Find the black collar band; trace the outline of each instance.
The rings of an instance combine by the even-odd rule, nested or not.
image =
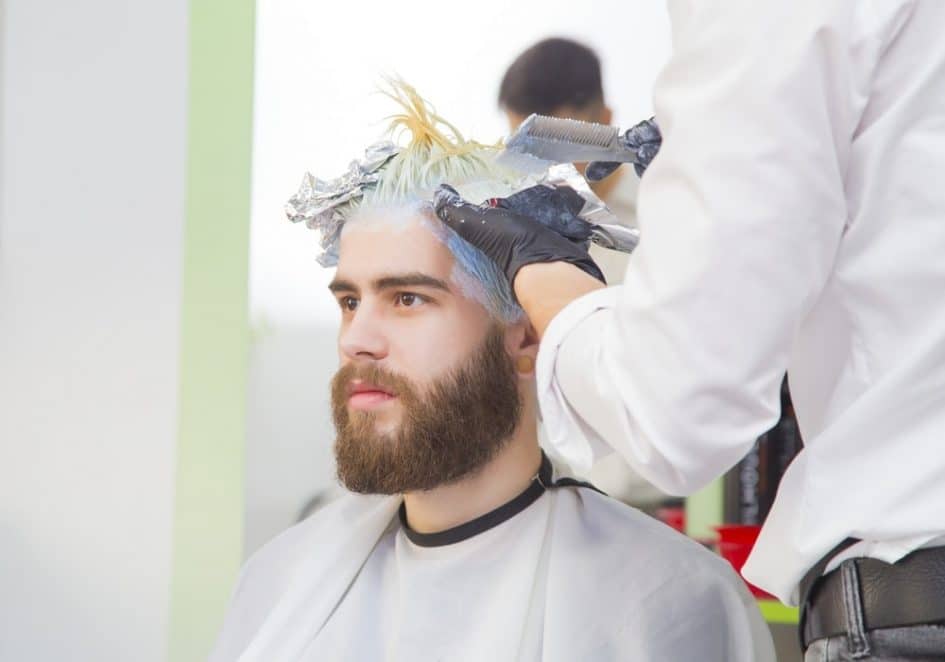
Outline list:
[[[400,520],[405,534],[412,543],[424,547],[436,547],[454,544],[475,536],[499,525],[521,512],[537,500],[544,492],[547,487],[553,487],[552,478],[552,465],[543,451],[542,458],[538,474],[524,491],[508,502],[489,512],[470,521],[440,532],[430,533],[420,533],[413,530],[407,524],[405,503],[401,504],[399,511]]]

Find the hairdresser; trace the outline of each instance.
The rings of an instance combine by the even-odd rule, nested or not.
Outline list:
[[[541,406],[553,445],[579,469],[616,449],[639,474],[669,493],[690,494],[729,469],[748,452],[754,440],[778,419],[780,379],[788,371],[805,448],[790,467],[743,575],[787,603],[803,604],[801,636],[808,660],[945,660],[945,38],[945,2],[876,1],[767,3],[730,1],[670,5],[674,53],[655,84],[654,108],[663,143],[640,181],[637,220],[643,239],[630,261],[622,287],[606,288],[587,271],[584,247],[563,239],[530,218],[468,203],[440,205],[439,217],[502,266],[542,340],[538,371]],[[626,140],[637,141],[654,125],[642,125]]]

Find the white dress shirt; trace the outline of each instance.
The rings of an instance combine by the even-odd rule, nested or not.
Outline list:
[[[539,394],[552,445],[577,469],[583,469],[614,448],[643,476],[669,493],[689,494],[729,469],[778,418],[780,380],[787,369],[805,447],[786,472],[775,503],[744,573],[749,580],[790,603],[802,574],[837,543],[850,536],[866,540],[861,553],[891,561],[945,534],[945,3],[934,1],[766,2],[729,0],[670,4],[674,53],[656,84],[653,102],[665,142],[641,183],[637,219],[643,238],[629,265],[623,287],[597,291],[570,304],[548,327],[538,359]]]
[[[639,507],[653,506],[666,499],[667,495],[637,473],[616,453],[597,462],[586,474],[581,475],[607,494],[624,502]],[[620,223],[632,227],[636,227],[636,202],[640,180],[632,168],[624,168],[610,176],[618,178],[613,187],[604,198],[604,202]],[[618,285],[623,281],[630,254],[603,248],[591,243],[590,255],[603,273],[609,286]]]

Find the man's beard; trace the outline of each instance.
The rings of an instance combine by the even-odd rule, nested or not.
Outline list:
[[[433,383],[423,392],[409,380],[374,364],[348,363],[332,379],[332,407],[337,436],[335,444],[338,477],[349,490],[360,493],[395,494],[433,489],[473,474],[497,455],[514,433],[522,414],[522,403],[513,362],[505,350],[501,329],[493,327],[482,344],[464,363]],[[350,412],[347,407],[349,382],[356,377],[396,394],[402,410],[399,426],[388,434],[376,431],[376,416],[369,412]]]

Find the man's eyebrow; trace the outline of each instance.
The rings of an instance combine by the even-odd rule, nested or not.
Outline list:
[[[374,280],[372,285],[375,290],[380,290],[404,287],[426,287],[441,290],[447,292],[452,292],[448,284],[444,281],[420,272],[411,272],[411,273],[391,275],[381,277]]]
[[[336,279],[332,280],[328,287],[330,291],[335,293],[340,292],[357,292],[358,288],[350,281],[343,279]]]

